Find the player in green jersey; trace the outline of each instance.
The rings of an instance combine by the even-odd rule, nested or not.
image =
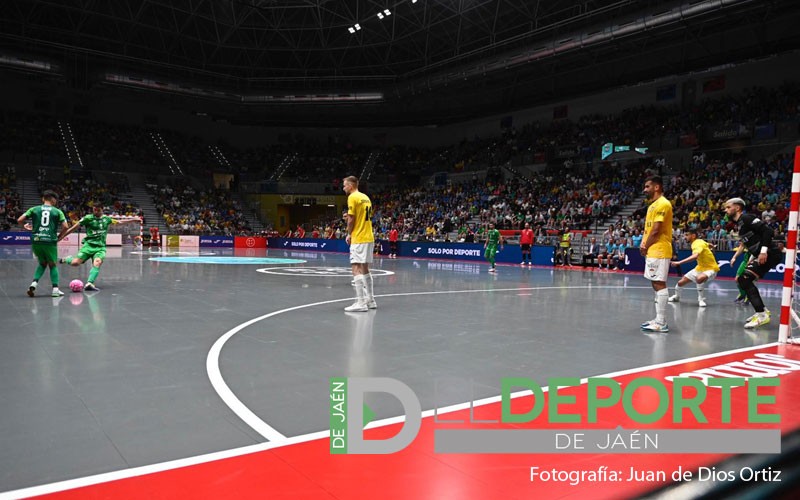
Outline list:
[[[20,225],[25,225],[27,220],[31,219],[30,227],[31,231],[32,250],[39,263],[34,273],[34,278],[27,292],[30,297],[34,296],[40,279],[44,273],[46,268],[50,267],[50,276],[53,288],[52,297],[59,297],[65,294],[58,289],[59,279],[57,243],[59,239],[59,230],[64,231],[68,226],[64,213],[54,206],[57,202],[57,194],[49,189],[42,193],[42,205],[33,207],[27,210],[17,221]]]
[[[92,213],[86,215],[60,235],[58,239],[62,239],[82,226],[86,229],[86,233],[81,248],[75,257],[69,256],[58,261],[74,266],[78,266],[91,259],[93,265],[84,288],[87,292],[99,290],[94,284],[106,255],[106,239],[109,226],[113,224],[139,223],[139,219],[132,219],[121,221],[116,220],[104,214],[102,204],[94,201]]]
[[[484,246],[485,251],[483,256],[490,262],[491,266],[489,272],[496,272],[495,256],[498,250],[498,245],[502,248],[504,241],[503,237],[497,229],[496,231],[494,224],[490,222],[488,231],[486,233],[486,240]]]

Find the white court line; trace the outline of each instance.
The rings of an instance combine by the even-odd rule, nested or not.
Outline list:
[[[214,389],[226,405],[249,426],[263,437],[272,442],[286,440],[286,436],[260,418],[245,405],[234,393],[226,383],[220,369],[219,360],[222,349],[229,339],[242,330],[260,321],[289,312],[312,307],[340,302],[353,301],[352,297],[330,300],[301,305],[276,311],[250,320],[235,327],[224,334],[212,345],[207,357],[206,367],[209,379]],[[376,295],[377,298],[443,294],[476,293],[512,291],[582,289],[620,289],[647,289],[652,288],[647,286],[636,287],[622,286],[614,286],[600,287],[588,285],[563,287],[533,287],[467,290],[431,291]]]
[[[352,268],[348,267],[316,266],[297,266],[293,267],[278,267],[255,269],[258,273],[286,276],[299,277],[328,277],[339,278],[344,277],[353,278],[352,272]],[[381,269],[371,269],[370,273],[375,277],[392,276],[395,272]],[[291,271],[289,272],[277,272],[279,271]],[[316,273],[315,270],[322,270]]]
[[[232,458],[330,437],[330,430],[325,430],[287,438],[282,441],[258,444],[166,462],[63,481],[0,493],[0,500],[10,500],[47,494],[124,479],[139,477],[150,474]],[[681,364],[727,356],[733,354],[770,348],[780,345],[777,341],[766,345],[748,347],[704,355],[593,376],[610,378],[663,368]],[[501,401],[501,395],[475,401],[458,404],[442,408],[422,411],[422,416],[427,417],[467,409],[471,406],[476,407],[491,404]],[[405,415],[371,422],[365,427],[369,429],[391,425],[405,421]],[[510,398],[522,397],[532,393],[527,390],[511,393]],[[581,383],[586,383],[589,377],[581,379]],[[545,386],[541,389],[546,392],[549,388]]]

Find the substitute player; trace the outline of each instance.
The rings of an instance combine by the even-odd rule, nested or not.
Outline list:
[[[490,262],[491,266],[488,272],[495,273],[496,269],[495,257],[498,250],[498,245],[502,248],[504,241],[502,236],[499,230],[495,229],[495,225],[493,223],[489,223],[484,246],[484,258]]]
[[[389,258],[396,259],[398,251],[398,242],[399,236],[398,225],[394,225],[389,232],[388,238],[389,242],[390,250]]]
[[[668,332],[669,328],[666,322],[666,309],[669,296],[666,283],[673,251],[672,246],[672,232],[673,212],[671,203],[663,194],[663,182],[660,176],[651,176],[646,179],[643,190],[649,205],[645,221],[645,230],[640,248],[641,255],[645,257],[644,277],[650,281],[655,293],[655,301],[656,317],[652,320],[642,323],[641,330],[656,332]]]
[[[530,226],[530,223],[526,222],[520,236],[520,244],[522,259],[521,266],[526,265],[530,267],[532,265],[531,252],[531,248],[533,243],[534,233]]]
[[[773,231],[770,227],[754,214],[743,213],[746,203],[742,198],[732,198],[725,202],[725,211],[730,218],[736,222],[739,236],[744,246],[751,255],[750,260],[743,274],[737,278],[737,284],[744,290],[756,313],[747,318],[744,327],[749,329],[770,323],[770,312],[765,307],[759,291],[755,284],[758,279],[763,277],[769,270],[781,262],[783,255],[778,242],[773,239]]]
[[[160,241],[159,230],[157,226],[153,226],[149,228],[150,238],[148,249],[151,250],[155,244],[156,249],[160,249]]]
[[[372,206],[370,198],[358,190],[358,179],[352,175],[343,179],[343,190],[348,196],[347,200],[348,206],[346,215],[347,227],[346,243],[350,246],[350,260],[352,272],[354,277],[353,281],[357,296],[355,304],[344,308],[348,312],[364,312],[377,307],[373,292],[373,278],[369,271],[369,264],[373,262],[374,237],[371,219],[372,215]]]
[[[697,265],[680,279],[675,289],[675,294],[669,297],[669,302],[680,302],[680,296],[681,288],[691,281],[697,284],[698,302],[699,307],[707,307],[705,291],[706,282],[713,280],[717,275],[720,269],[713,253],[710,249],[708,243],[698,237],[698,233],[697,229],[691,228],[685,231],[684,237],[691,247],[692,253],[689,257],[678,261],[672,261],[671,266],[676,267],[693,260],[697,260]]]
[[[34,277],[27,292],[30,297],[34,297],[38,284],[39,279],[43,276],[45,269],[49,267],[52,286],[51,297],[59,297],[65,294],[59,290],[59,271],[57,266],[58,258],[57,243],[59,239],[59,230],[65,231],[68,227],[64,213],[54,206],[57,202],[57,194],[53,191],[47,190],[42,193],[42,205],[30,208],[16,220],[20,225],[24,225],[28,219],[32,219],[31,230],[32,251],[39,263],[34,273]]]
[[[106,239],[109,226],[113,224],[140,223],[139,219],[131,219],[123,221],[118,221],[108,216],[103,214],[103,208],[100,202],[94,202],[92,213],[86,215],[70,227],[59,236],[59,241],[82,226],[86,229],[86,234],[81,247],[76,257],[68,256],[58,261],[77,267],[91,258],[93,265],[84,288],[87,292],[100,290],[94,285],[106,255]]]

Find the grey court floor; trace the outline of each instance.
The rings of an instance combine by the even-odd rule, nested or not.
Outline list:
[[[252,263],[252,254],[238,264],[195,263],[195,255],[179,254],[179,262],[151,260],[161,254],[138,253],[128,248],[112,250],[97,282],[100,292],[75,293],[55,300],[46,293],[30,299],[25,293],[36,265],[28,247],[0,247],[0,492],[245,446],[270,439],[242,419],[245,409],[282,436],[294,436],[328,429],[328,378],[335,376],[383,376],[399,379],[415,390],[424,410],[500,394],[500,378],[516,376],[542,380],[557,376],[590,376],[776,341],[777,324],[749,333],[741,327],[751,309],[734,306],[734,282],[718,280],[710,285],[708,309],[697,308],[695,291],[687,288],[682,304],[669,306],[670,334],[642,334],[638,325],[654,316],[653,294],[648,281],[635,274],[501,267],[495,276],[483,264],[447,261],[377,259],[373,265],[379,308],[368,313],[343,313],[352,296],[347,255],[271,250],[264,257],[305,262]],[[376,396],[368,402],[379,418],[397,416],[402,410],[393,398]],[[74,278],[85,280],[89,269],[61,266],[62,288]],[[778,310],[780,286],[761,284],[768,307]],[[217,392],[221,381],[240,404],[229,406]],[[216,382],[209,374],[211,364],[220,367]],[[39,290],[50,288],[47,273]],[[208,356],[216,344],[218,356]]]

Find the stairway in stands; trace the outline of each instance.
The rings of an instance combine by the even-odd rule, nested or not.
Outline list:
[[[156,147],[162,159],[167,165],[170,171],[171,175],[185,175],[180,165],[163,138],[160,132],[156,131],[151,131],[149,135]]]
[[[169,231],[164,220],[156,208],[152,196],[148,191],[145,184],[144,177],[140,174],[127,174],[129,182],[132,201],[142,209],[145,221],[145,225],[143,229],[147,235],[148,229],[154,225],[158,227],[160,234],[167,234]]]
[[[23,210],[27,210],[28,208],[42,204],[41,197],[38,187],[38,182],[36,178],[28,178],[18,177],[17,182],[16,189],[20,196]]]
[[[264,224],[258,216],[256,208],[246,199],[239,193],[235,192],[231,192],[231,197],[235,200],[239,202],[242,215],[254,233],[256,234],[260,233],[266,229]]]
[[[380,155],[380,150],[374,150],[370,152],[370,153],[364,164],[361,172],[359,178],[360,182],[365,183],[368,181],[372,174],[376,163]]]

